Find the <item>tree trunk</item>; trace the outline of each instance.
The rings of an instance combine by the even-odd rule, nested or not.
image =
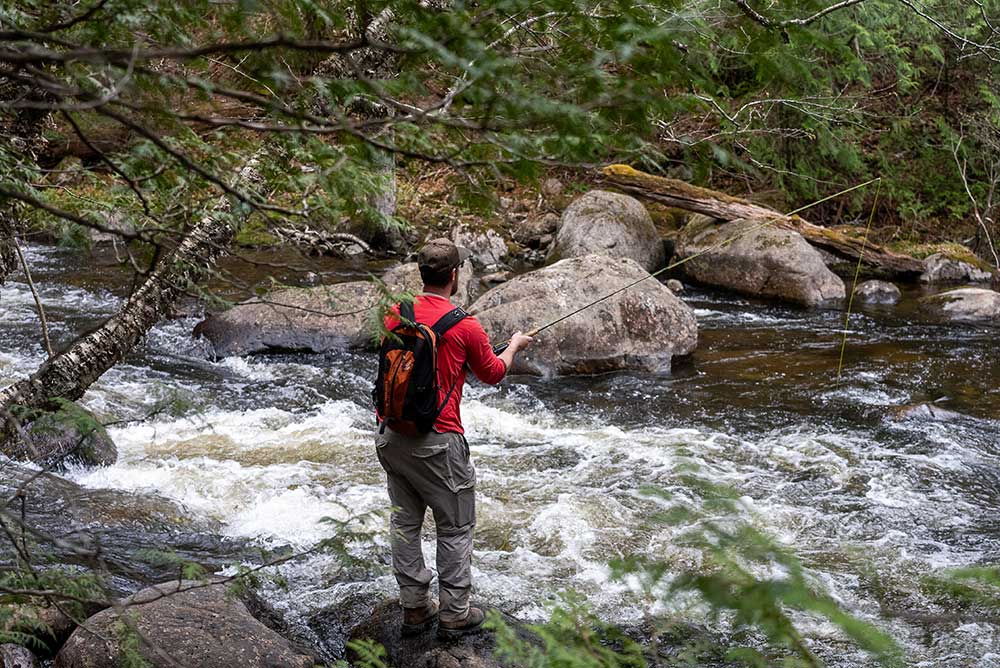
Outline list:
[[[864,263],[902,280],[915,280],[924,270],[922,262],[910,256],[894,252],[878,245],[855,238],[834,230],[809,223],[798,216],[788,216],[766,207],[716,191],[691,185],[679,180],[655,176],[621,165],[612,165],[601,170],[601,181],[619,190],[642,199],[652,200],[662,204],[724,220],[746,219],[761,220],[774,219],[774,224],[800,233],[809,243],[847,259],[856,261],[863,256]]]
[[[0,390],[0,452],[16,428],[15,418],[30,418],[35,411],[53,409],[55,399],[76,400],[106,371],[122,359],[161,318],[189,284],[195,281],[226,252],[234,234],[231,218],[233,202],[224,194],[210,212],[194,225],[173,250],[163,255],[143,284],[135,290],[123,307],[100,327],[77,340],[65,350],[46,361],[32,376]],[[235,180],[234,188],[258,181],[259,152],[250,158]]]
[[[14,246],[15,242],[13,225],[10,222],[8,217],[4,211],[0,210],[0,286],[2,286],[7,276],[14,271],[17,266],[18,261]]]

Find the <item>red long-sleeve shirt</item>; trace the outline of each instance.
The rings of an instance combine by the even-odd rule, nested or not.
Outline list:
[[[442,403],[450,389],[455,385],[434,426],[434,430],[440,433],[455,432],[464,434],[460,411],[460,406],[467,368],[471,369],[482,382],[495,385],[503,379],[507,371],[505,363],[494,354],[487,335],[479,322],[469,315],[446,332],[438,344],[438,377],[439,391],[438,404]],[[450,301],[441,296],[425,293],[416,297],[414,304],[415,319],[419,323],[430,326],[455,307]],[[394,306],[393,311],[396,315],[390,315],[385,318],[385,325],[390,330],[398,324],[398,308]]]

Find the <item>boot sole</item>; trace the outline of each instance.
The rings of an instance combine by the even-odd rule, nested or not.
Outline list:
[[[438,638],[445,640],[456,640],[466,636],[478,634],[484,631],[484,621],[474,627],[451,629],[444,628],[439,625],[437,633]]]

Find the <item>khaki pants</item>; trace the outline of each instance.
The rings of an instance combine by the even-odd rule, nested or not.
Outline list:
[[[471,561],[475,520],[475,472],[471,461],[467,440],[459,433],[432,433],[411,437],[387,429],[376,437],[376,449],[380,463],[387,473],[389,498],[394,508],[391,518],[391,544],[394,575],[400,587],[400,601],[404,608],[420,608],[429,602],[432,573],[424,564],[420,538],[426,508],[431,508],[436,526],[437,540],[437,565],[439,581],[440,618],[447,622],[464,620],[468,613],[471,588]]]

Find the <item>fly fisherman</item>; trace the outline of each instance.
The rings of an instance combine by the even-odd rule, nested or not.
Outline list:
[[[515,332],[505,350],[495,353],[480,323],[448,300],[457,292],[460,265],[466,254],[445,238],[429,241],[417,255],[424,290],[412,304],[399,304],[384,322],[391,335],[384,338],[380,352],[379,371],[373,395],[380,427],[376,440],[377,457],[387,474],[389,498],[394,508],[391,518],[391,543],[393,570],[400,589],[404,634],[415,634],[430,628],[438,617],[438,636],[448,639],[480,631],[485,617],[483,610],[470,606],[472,549],[475,520],[475,474],[460,415],[462,392],[468,368],[483,382],[496,385],[504,378],[516,355],[533,341],[531,337]],[[432,573],[425,565],[421,547],[421,534],[426,508],[431,507],[436,525],[440,609],[429,593]]]

